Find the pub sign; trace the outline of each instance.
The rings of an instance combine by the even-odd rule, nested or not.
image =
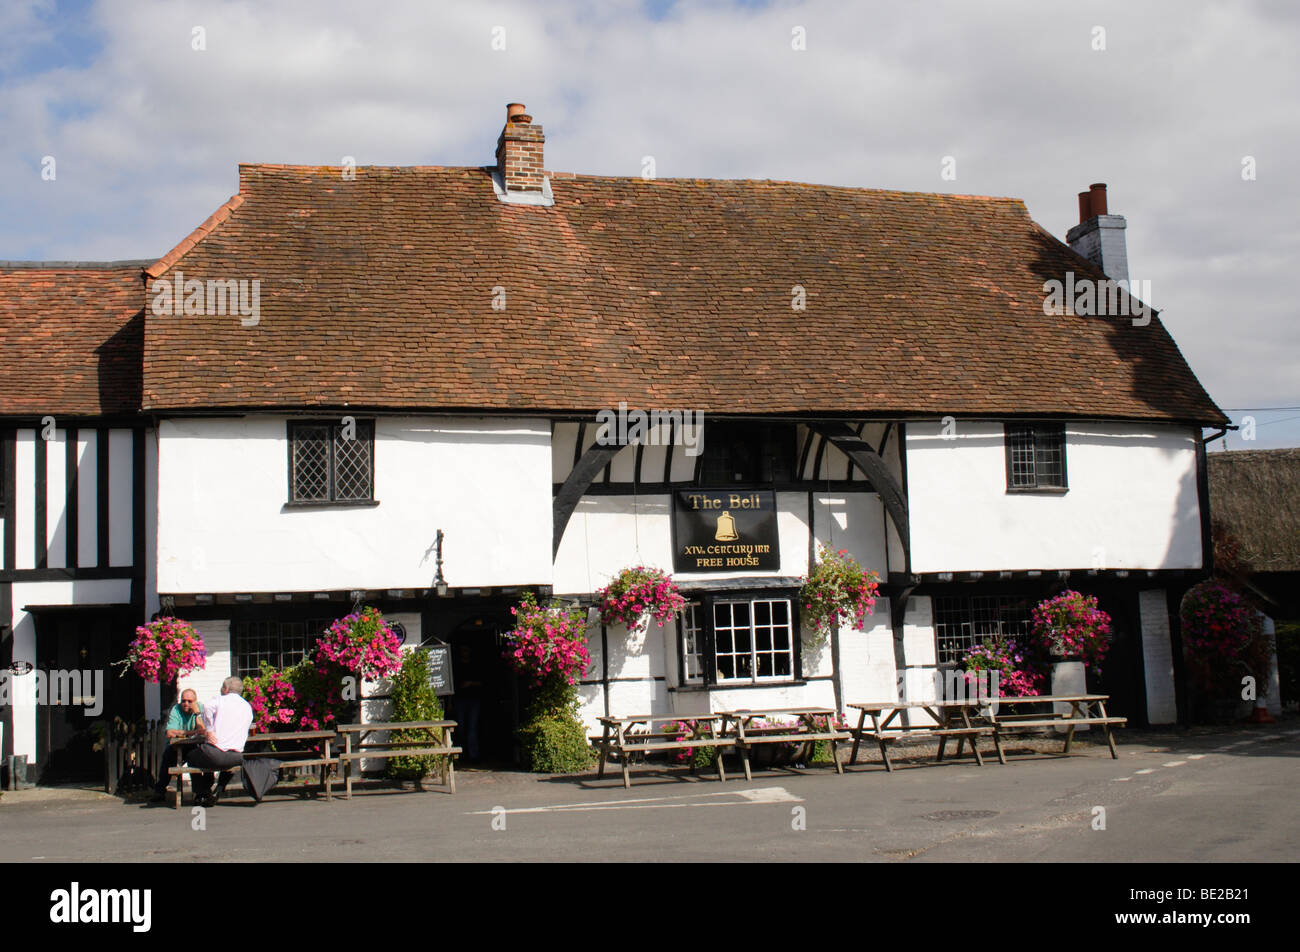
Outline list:
[[[780,569],[775,493],[770,490],[726,490],[685,489],[674,492],[674,572],[727,572]]]

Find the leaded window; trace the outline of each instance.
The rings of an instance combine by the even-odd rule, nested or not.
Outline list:
[[[1066,474],[1065,437],[1063,424],[1007,424],[1005,428],[1007,476],[1007,490],[1042,489],[1067,489]]]
[[[959,663],[969,649],[987,640],[995,638],[1012,638],[1022,645],[1026,644],[1030,631],[1032,606],[1029,599],[1017,596],[1001,595],[974,595],[970,596],[934,596],[934,622],[939,664]]]
[[[373,500],[374,421],[355,421],[347,424],[330,422],[294,422],[289,425],[290,451],[290,501],[294,503],[368,502]]]
[[[277,669],[284,669],[302,661],[319,636],[333,622],[328,619],[305,619],[301,620],[272,620],[234,621],[231,626],[231,639],[235,675],[244,679],[258,675],[262,661]]]
[[[779,482],[787,482],[795,478],[795,459],[797,452],[797,434],[794,424],[780,424],[725,421],[706,424],[702,456],[698,470],[701,484],[709,486]]]

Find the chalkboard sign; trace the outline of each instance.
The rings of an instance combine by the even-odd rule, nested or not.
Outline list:
[[[429,650],[429,683],[436,695],[442,696],[455,694],[451,652],[451,645],[436,641],[424,646]]]

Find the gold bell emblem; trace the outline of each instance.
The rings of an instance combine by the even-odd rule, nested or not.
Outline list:
[[[735,528],[734,518],[730,516],[729,512],[725,511],[717,518],[717,523],[715,537],[715,541],[734,541],[739,538]]]

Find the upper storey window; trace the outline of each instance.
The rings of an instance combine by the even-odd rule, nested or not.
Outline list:
[[[1042,490],[1064,491],[1067,487],[1065,436],[1063,424],[1036,423],[1032,424],[1007,424],[1005,428],[1007,491]]]

